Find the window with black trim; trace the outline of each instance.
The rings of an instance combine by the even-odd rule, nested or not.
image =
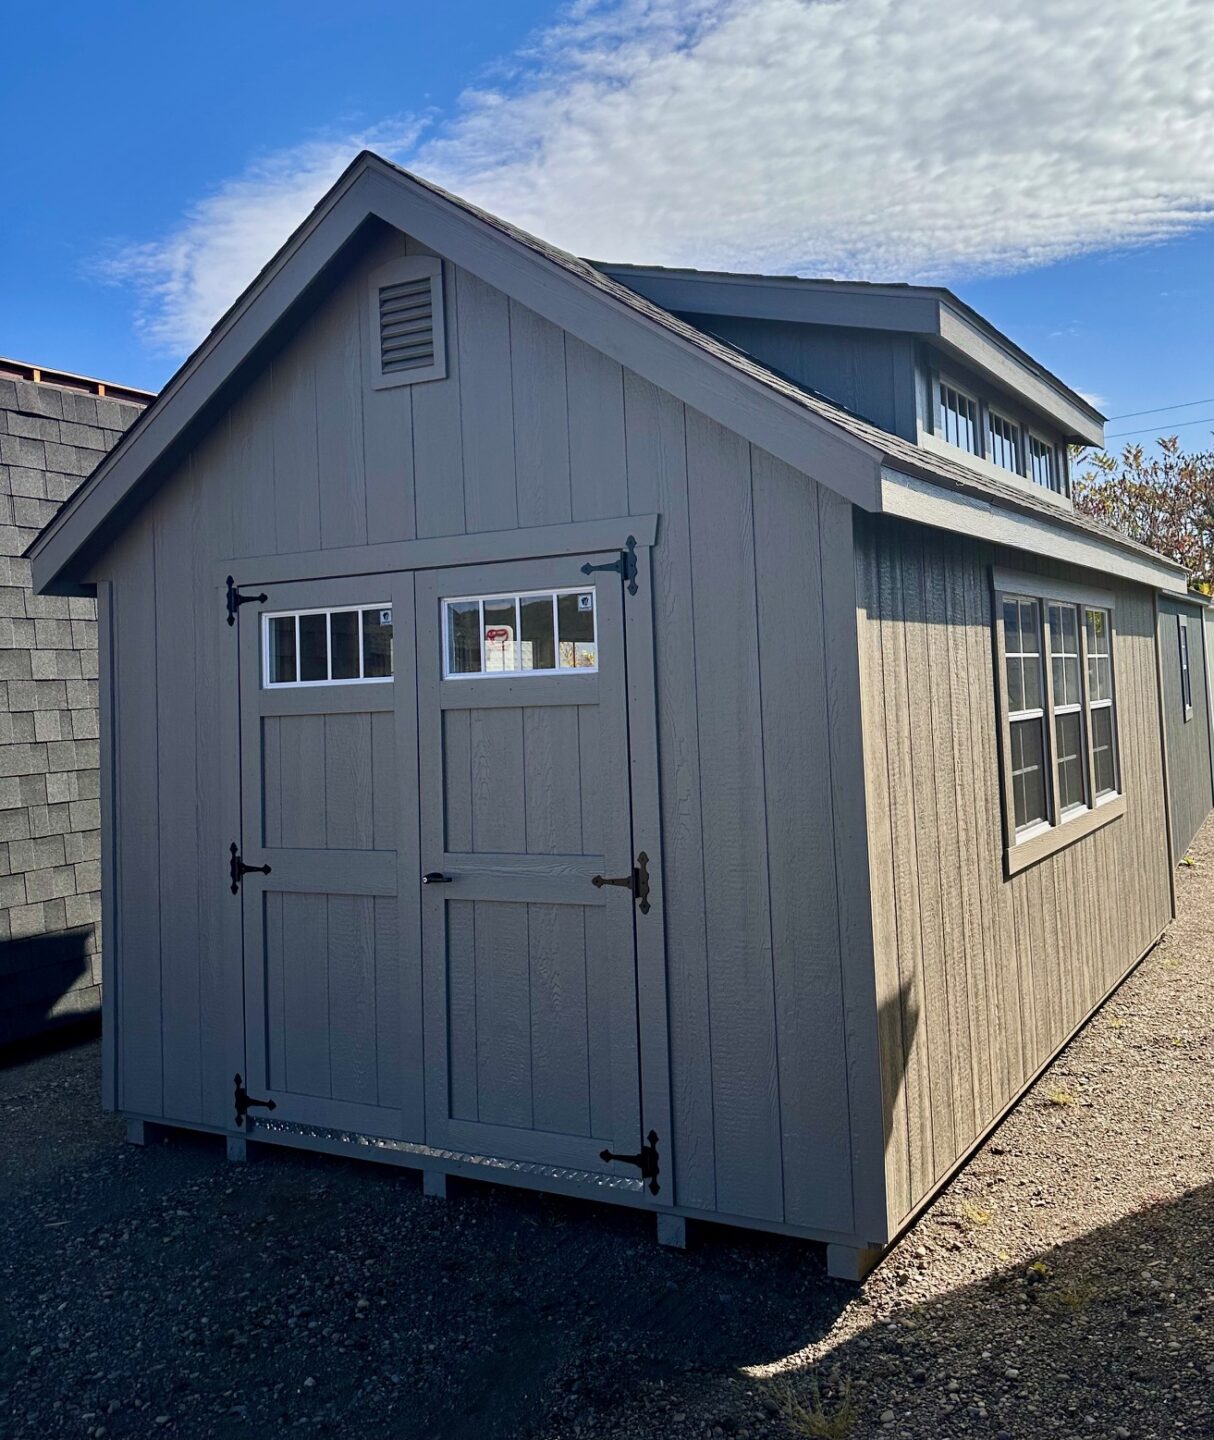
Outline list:
[[[995,580],[999,698],[1001,715],[1006,843],[1010,870],[1043,855],[1122,812],[1113,663],[1113,612],[1111,599],[1085,593],[1072,584],[1035,577],[997,574]]]
[[[1181,696],[1185,722],[1191,721],[1193,712],[1189,644],[1187,616],[1177,615]]]

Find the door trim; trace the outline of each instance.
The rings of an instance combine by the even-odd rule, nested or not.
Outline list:
[[[339,577],[457,567],[601,552],[623,548],[631,535],[639,550],[656,544],[659,516],[641,515],[502,531],[492,531],[275,555],[230,558],[215,566],[216,584],[223,586],[229,573],[243,586],[320,580]]]

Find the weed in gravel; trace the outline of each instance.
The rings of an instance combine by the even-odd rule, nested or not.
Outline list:
[[[1059,1107],[1067,1107],[1077,1105],[1076,1097],[1070,1092],[1063,1088],[1056,1088],[1046,1092],[1046,1099],[1049,1104]]]
[[[1109,1028],[1118,1029],[1125,1027],[1127,1023],[1126,1018],[1118,1015],[1113,1015],[1108,1018],[1107,1024]]]
[[[963,1199],[960,1206],[960,1216],[964,1223],[970,1228],[981,1228],[990,1224],[994,1215],[993,1211],[985,1209],[974,1201],[967,1199]]]
[[[789,1383],[771,1389],[772,1398],[785,1425],[792,1434],[818,1440],[842,1440],[852,1432],[859,1418],[859,1412],[851,1393],[852,1387],[850,1379],[826,1388],[825,1397],[818,1379],[814,1377],[811,1382],[807,1403],[803,1403]]]
[[[1089,1306],[1098,1293],[1096,1287],[1078,1277],[1060,1277],[1055,1284],[1043,1287],[1038,1294],[1037,1303],[1043,1309],[1055,1315],[1077,1314]]]

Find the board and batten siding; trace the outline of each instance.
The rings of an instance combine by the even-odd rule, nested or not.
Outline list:
[[[1126,815],[1005,880],[998,726],[992,640],[992,566],[1083,581],[1083,572],[903,522],[857,515],[855,528],[865,766],[890,1226],[894,1231],[932,1191],[1108,992],[1156,940],[1170,918],[1171,905],[1156,669],[1154,596],[1145,588],[1089,576],[1093,588],[1115,592],[1114,659]]]
[[[114,995],[116,1105],[132,1115],[228,1128],[234,1057],[241,1055],[240,909],[227,890],[227,851],[238,817],[236,711],[220,678],[237,658],[214,576],[228,558],[534,527],[633,514],[660,516],[653,570],[673,1135],[661,1142],[673,1165],[678,1205],[764,1224],[881,1238],[880,1139],[849,1115],[848,1096],[877,1081],[856,1058],[869,1042],[863,959],[868,913],[862,833],[851,798],[860,786],[850,507],[464,270],[445,265],[448,377],[376,391],[365,372],[368,276],[389,258],[422,250],[401,234],[381,229],[200,434],[154,497],[94,570],[106,596],[108,691],[116,700],[104,740],[114,759],[113,880],[123,967]],[[404,793],[402,815],[416,815],[416,797]],[[857,1200],[852,1175],[868,1176]]]
[[[1173,855],[1176,862],[1180,862],[1214,804],[1206,643],[1207,635],[1203,617],[1204,607],[1161,597],[1159,604],[1159,639],[1160,673],[1166,731]],[[1186,720],[1182,688],[1178,625],[1181,615],[1187,620],[1191,701],[1190,714]]]

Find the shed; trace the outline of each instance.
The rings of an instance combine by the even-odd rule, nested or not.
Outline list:
[[[1198,830],[1214,806],[1214,757],[1211,742],[1210,672],[1205,617],[1209,606],[1204,596],[1161,596],[1159,650],[1169,780],[1171,845],[1175,861],[1182,860]]]
[[[545,244],[370,154],[360,156],[30,550],[43,593],[96,595],[100,618],[105,986],[104,1098],[140,1138],[149,1124],[214,1131],[239,1158],[249,1141],[372,1158],[421,1171],[432,1194],[454,1173],[650,1209],[662,1240],[680,1244],[689,1218],[825,1241],[832,1273],[860,1277],[1163,931],[1172,910],[1156,643],[1158,591],[1185,594],[1181,568],[1072,512],[1061,451],[1100,418],[1044,371],[1010,393],[1025,365],[990,326],[944,335],[940,294],[893,379],[915,425],[895,434],[761,359],[761,334],[744,350],[593,265]]]

